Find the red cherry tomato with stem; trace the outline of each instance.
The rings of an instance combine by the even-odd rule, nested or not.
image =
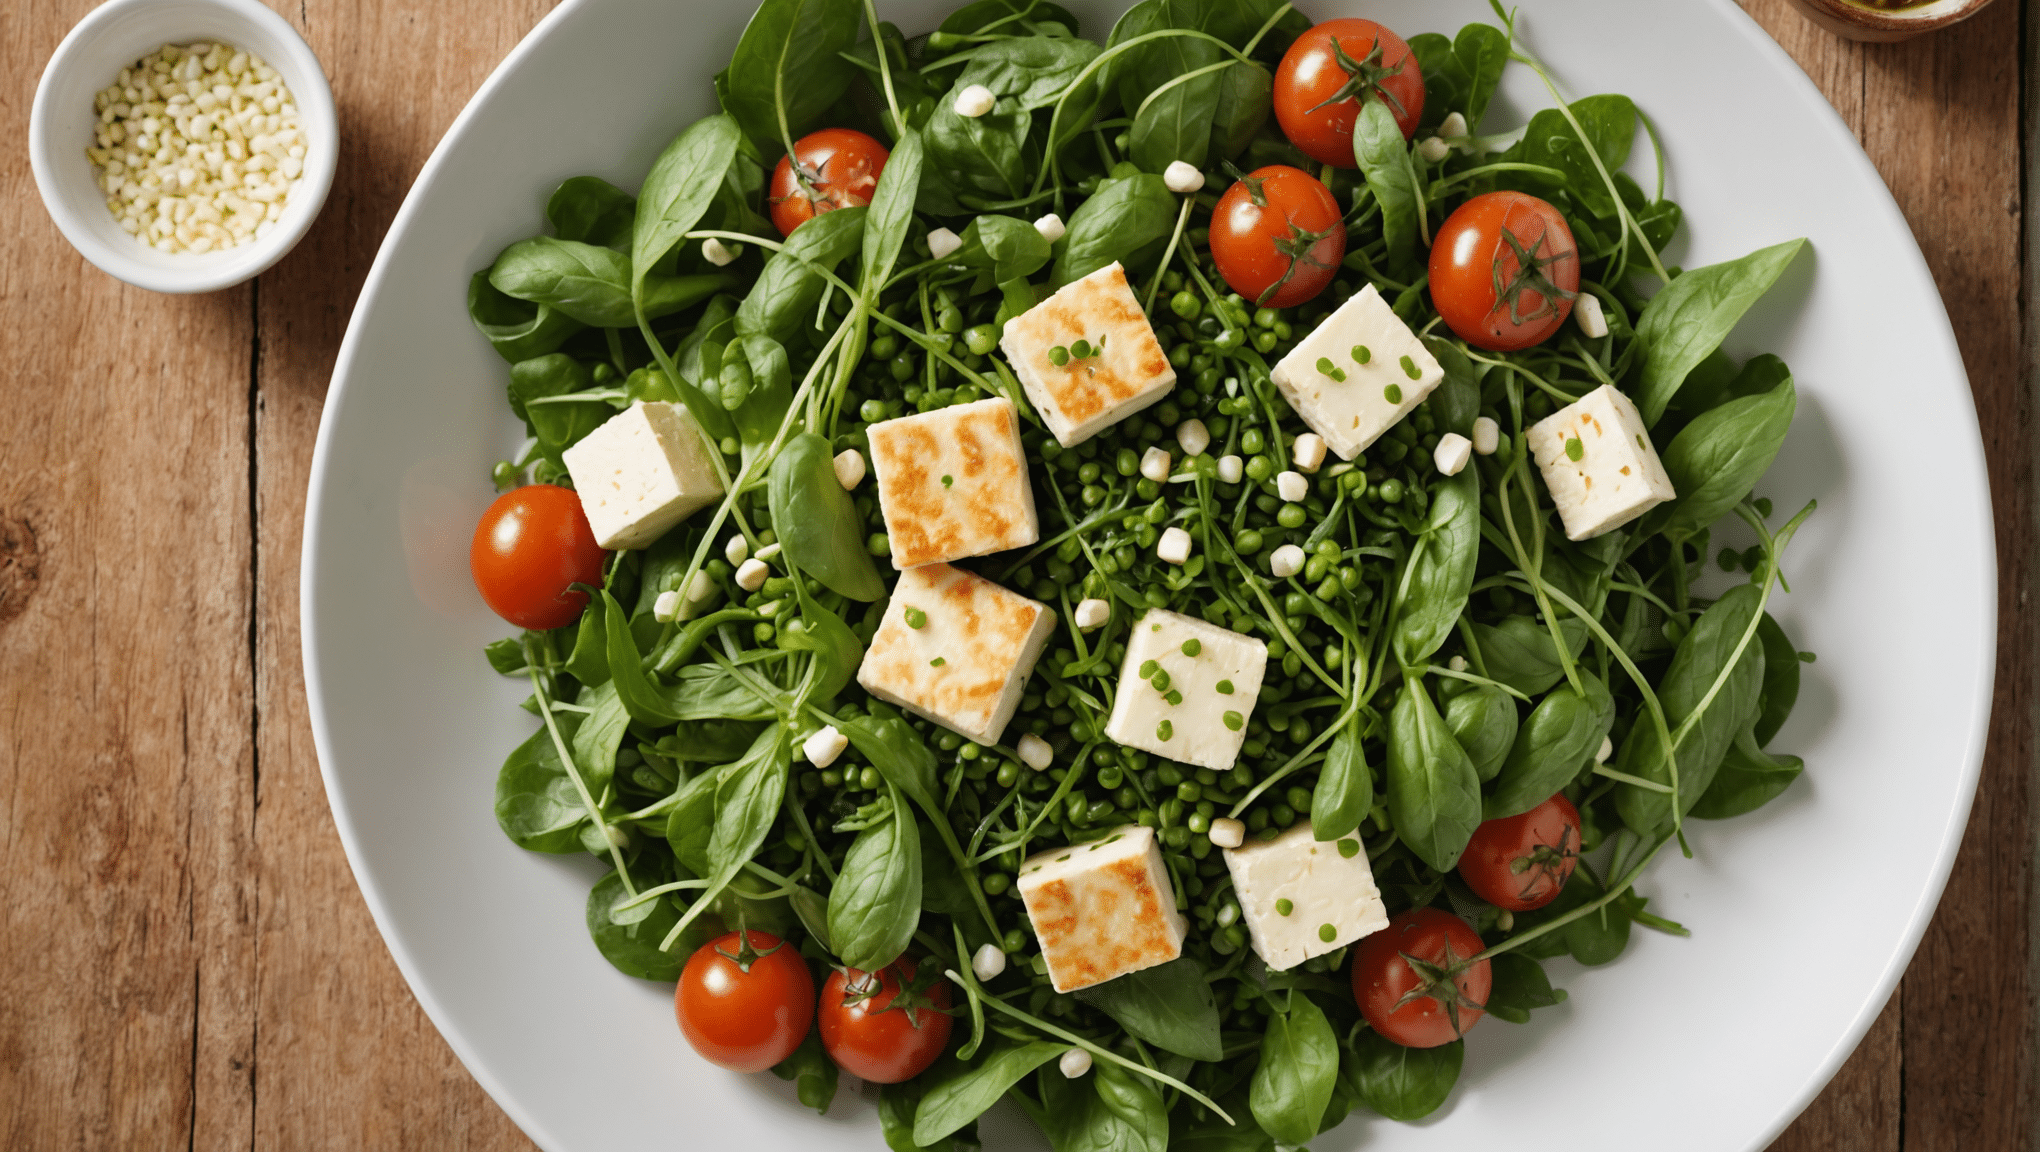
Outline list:
[[[576,582],[600,587],[606,553],[597,543],[575,492],[555,485],[526,485],[499,496],[480,519],[470,549],[471,571],[476,587],[490,608],[513,625],[538,632],[561,627],[576,621],[587,601],[586,594],[569,589]]]
[[[925,976],[917,978],[914,962],[903,958],[876,974],[850,969],[833,973],[824,984],[819,1007],[819,1030],[825,1051],[838,1066],[864,1080],[884,1084],[904,1082],[927,1069],[945,1049],[951,1030],[949,985],[932,965]]]
[[[1563,215],[1552,205],[1536,197],[1513,191],[1497,191],[1474,197],[1454,211],[1439,230],[1429,258],[1429,288],[1434,304],[1451,329],[1470,344],[1492,351],[1515,351],[1547,340],[1568,318],[1579,288],[1580,268],[1574,237]]]
[[[1333,280],[1345,253],[1346,235],[1342,214],[1330,190],[1314,176],[1287,165],[1272,165],[1258,169],[1237,181],[1219,200],[1210,223],[1210,244],[1214,262],[1229,285],[1243,297],[1261,307],[1289,308],[1315,297]]]
[[[1480,1020],[1493,986],[1489,960],[1467,963],[1484,948],[1474,928],[1448,912],[1426,906],[1399,913],[1384,929],[1362,939],[1355,952],[1351,975],[1355,998],[1369,1024],[1384,1037],[1407,1048],[1435,1048],[1460,1038]]]
[[[1575,807],[1560,793],[1523,814],[1483,822],[1476,830],[1458,864],[1458,872],[1477,895],[1500,908],[1516,913],[1545,907],[1558,897],[1576,866],[1581,845],[1581,819]]]
[[[1321,23],[1297,39],[1285,54],[1274,77],[1273,102],[1278,122],[1290,141],[1315,160],[1344,168],[1357,168],[1353,140],[1355,124],[1364,99],[1381,99],[1392,112],[1405,140],[1411,139],[1422,114],[1425,92],[1420,66],[1403,38],[1372,20],[1345,17]]]
[[[827,127],[797,140],[792,156],[782,156],[774,171],[769,197],[772,221],[784,237],[817,214],[839,208],[869,205],[890,152],[873,137],[851,129]]]
[[[729,933],[697,949],[684,968],[676,990],[675,1011],[682,1034],[700,1055],[719,1066],[738,1072],[756,1072],[770,1068],[791,1056],[808,1034],[816,1010],[813,978],[797,950],[769,933],[750,931]]]

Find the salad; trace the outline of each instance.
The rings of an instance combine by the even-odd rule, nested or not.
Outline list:
[[[1044,0],[976,0],[911,38],[856,0],[764,0],[714,83],[722,111],[682,129],[634,195],[591,176],[566,180],[545,204],[550,232],[512,245],[468,285],[471,318],[509,365],[508,401],[530,437],[493,475],[501,494],[478,526],[470,559],[482,597],[521,633],[488,646],[494,670],[527,682],[538,729],[504,761],[494,797],[500,827],[520,848],[603,860],[585,915],[594,946],[622,973],[675,983],[678,1030],[711,1063],[794,1080],[801,1102],[826,1112],[845,1072],[878,1085],[884,1139],[896,1150],[975,1147],[977,1118],[1011,1097],[1060,1149],[1297,1146],[1361,1109],[1407,1122],[1445,1103],[1476,1025],[1562,1002],[1540,961],[1612,962],[1637,927],[1684,935],[1633,887],[1693,820],[1739,816],[1785,791],[1802,762],[1767,750],[1795,704],[1802,654],[1768,611],[1799,524],[1756,493],[1796,409],[1791,372],[1773,355],[1736,363],[1719,346],[1803,246],[1795,240],[1691,271],[1664,264],[1681,209],[1624,170],[1651,121],[1623,95],[1565,100],[1498,4],[1494,21],[1406,39],[1366,18],[1312,19],[1273,0],[1142,0],[1105,31]],[[1509,66],[1531,70],[1554,102],[1519,126],[1486,123]],[[1733,515],[1758,543],[1715,550],[1709,530]]]

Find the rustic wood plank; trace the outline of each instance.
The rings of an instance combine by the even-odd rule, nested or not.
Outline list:
[[[255,444],[259,481],[257,616],[260,785],[260,1086],[252,1146],[263,1149],[519,1149],[533,1146],[472,1080],[417,1005],[370,920],[333,828],[310,735],[299,648],[297,580],[305,494],[319,412],[348,316],[384,233],[430,150],[487,74],[551,6],[551,0],[421,6],[394,0],[327,0],[277,6],[299,26],[331,76],[343,134],[337,180],[319,223],[290,257],[261,279],[257,300],[260,346]]]
[[[38,206],[25,147],[0,155],[0,191],[18,211],[0,239],[1,357],[9,366],[0,391],[0,693],[0,1145],[11,1148],[245,1146],[253,1102],[254,938],[253,818],[248,397],[251,308],[246,288],[197,298],[160,296],[121,285],[78,257]],[[0,23],[0,58],[16,81],[0,91],[0,116],[25,125],[35,77],[62,34],[92,6],[92,0],[33,0]]]

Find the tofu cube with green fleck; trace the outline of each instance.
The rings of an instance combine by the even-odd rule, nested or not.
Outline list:
[[[1152,828],[1128,824],[1094,841],[1041,852],[1023,862],[1016,882],[1056,993],[1067,993],[1174,960],[1180,955],[1188,924],[1177,908],[1175,895]]]
[[[1417,407],[1443,381],[1443,368],[1371,283],[1340,305],[1275,366],[1270,375],[1284,397],[1303,420],[1343,459],[1351,461]]]
[[[1199,619],[1160,609],[1150,609],[1135,623],[1126,641],[1126,654],[1105,733],[1116,742],[1183,763],[1220,770],[1230,769],[1237,759],[1265,671],[1267,647],[1261,640],[1222,628]]]
[[[1677,495],[1634,403],[1617,388],[1606,384],[1527,429],[1525,438],[1560,514],[1568,539],[1579,542],[1621,527]]]
[[[1039,416],[1063,448],[1074,447],[1107,427],[1160,401],[1173,387],[1177,376],[1117,261],[1067,285],[1004,326],[1000,348]]]
[[[641,401],[610,418],[562,454],[596,542],[605,550],[644,548],[699,509],[720,499],[724,490],[709,453],[713,450],[691,412],[679,403]]]
[[[934,563],[902,573],[857,673],[858,682],[874,696],[933,721],[981,745],[996,745],[1018,707],[1026,682],[1055,627],[1056,615],[1049,607],[961,569]]]
[[[1020,437],[1018,412],[1010,400],[994,398],[873,424],[867,428],[871,463],[895,568],[902,570],[1028,546],[1039,540],[1037,514]]]
[[[1223,850],[1252,947],[1271,970],[1284,970],[1346,946],[1387,926],[1388,917],[1363,846],[1355,834],[1336,841],[1317,841],[1308,820],[1269,840],[1250,838],[1239,847]]]

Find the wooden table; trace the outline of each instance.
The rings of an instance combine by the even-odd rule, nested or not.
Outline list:
[[[93,0],[17,0],[0,26],[8,148],[0,172],[13,220],[0,241],[0,365],[0,548],[0,1145],[8,1148],[517,1149],[530,1144],[476,1086],[414,1003],[365,911],[331,823],[310,739],[298,651],[297,572],[304,495],[321,400],[350,309],[385,229],[429,150],[482,79],[550,5],[549,0],[307,0],[282,6],[327,65],[343,125],[340,174],[320,222],[294,253],[253,285],[194,299],[155,295],[118,284],[77,257],[38,206],[23,144],[34,82],[54,46]],[[1860,47],[1821,34],[1778,0],[1742,0],[1833,100],[1897,195],[1936,273],[1965,352],[1989,455],[2001,564],[1998,694],[1981,794],[1946,896],[1900,989],[1838,1078],[1775,1146],[1782,1149],[2011,1149],[2030,1141],[2029,774],[2033,753],[2033,412],[2026,360],[2021,115],[2022,0],[2007,0],[1951,32],[1902,46]],[[1790,979],[1819,980],[1818,956],[1803,974],[1780,971],[1763,995],[1790,995]]]

